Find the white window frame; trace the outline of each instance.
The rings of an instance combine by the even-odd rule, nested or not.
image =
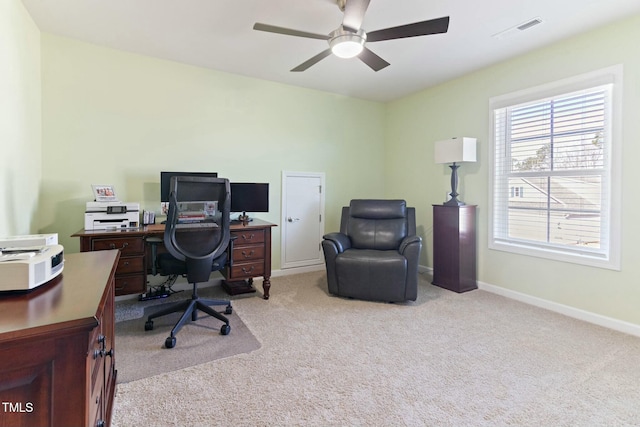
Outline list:
[[[621,175],[622,143],[621,134],[623,65],[616,65],[559,81],[491,98],[489,102],[490,106],[490,150],[488,158],[490,162],[489,185],[489,225],[489,249],[497,250],[614,270],[620,270],[621,222],[621,192],[622,182]],[[609,131],[610,139],[609,144],[605,144],[605,168],[608,173],[603,193],[607,195],[602,206],[603,218],[607,218],[601,226],[608,228],[605,231],[607,238],[602,242],[601,253],[582,251],[548,244],[512,239],[496,233],[501,227],[496,227],[497,215],[494,190],[496,167],[496,143],[495,114],[496,110],[524,103],[548,98],[604,85],[611,85],[611,93]]]

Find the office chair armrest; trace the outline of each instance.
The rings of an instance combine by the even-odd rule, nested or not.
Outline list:
[[[416,247],[420,250],[422,243],[422,238],[416,235],[412,236],[408,236],[403,239],[399,247],[398,251],[399,253],[404,255],[407,250],[410,250],[411,247]]]
[[[334,232],[324,235],[323,238],[324,240],[329,241],[335,245],[337,253],[341,253],[346,250],[351,248],[351,243],[350,238],[346,235],[338,232]]]

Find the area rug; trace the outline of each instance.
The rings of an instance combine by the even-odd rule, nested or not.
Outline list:
[[[197,321],[188,323],[178,332],[176,346],[171,349],[164,348],[164,342],[179,317],[178,313],[154,319],[154,330],[145,331],[144,326],[147,315],[161,307],[153,305],[142,309],[143,316],[133,319],[118,321],[115,326],[116,332],[116,364],[118,372],[118,380],[120,384],[169,372],[244,353],[249,353],[260,348],[260,343],[235,312],[228,316],[231,328],[230,335],[220,335],[221,321],[200,313]],[[213,307],[222,312],[225,306]]]

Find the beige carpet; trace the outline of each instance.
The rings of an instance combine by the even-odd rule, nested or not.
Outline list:
[[[272,278],[271,299],[247,298],[233,303],[236,312],[262,344],[261,349],[176,371],[118,385],[113,418],[115,426],[481,426],[640,426],[640,339],[586,323],[482,291],[457,294],[429,285],[429,276],[421,277],[418,301],[407,305],[371,303],[328,296],[323,272]]]
[[[242,353],[248,353],[260,348],[260,343],[242,321],[240,317],[234,313],[228,316],[231,328],[230,334],[225,336],[219,333],[223,322],[200,313],[197,321],[186,325],[178,332],[176,348],[168,349],[164,348],[164,343],[172,328],[179,318],[179,314],[173,314],[154,319],[154,330],[144,331],[146,316],[159,308],[163,304],[188,298],[189,294],[181,292],[168,299],[151,301],[145,304],[117,303],[118,317],[127,317],[126,313],[138,309],[138,318],[116,322],[116,340],[118,383],[123,383],[174,371]],[[202,296],[213,297],[212,292],[201,292]],[[213,306],[216,310],[223,311],[226,306]]]

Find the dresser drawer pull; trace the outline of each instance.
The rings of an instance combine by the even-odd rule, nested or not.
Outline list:
[[[252,266],[249,268],[242,267],[242,269],[243,273],[247,274],[252,272],[254,270],[255,266]]]
[[[125,249],[130,244],[127,242],[123,242],[122,247],[118,248],[121,249]],[[115,243],[112,243],[109,245],[111,249],[116,249],[116,247]]]
[[[244,258],[250,258],[256,253],[254,252],[256,251],[252,250],[248,253],[245,251],[243,251],[241,252]]]
[[[253,239],[255,236],[255,234],[253,233],[249,235],[243,234],[242,237],[245,241],[249,241]]]

